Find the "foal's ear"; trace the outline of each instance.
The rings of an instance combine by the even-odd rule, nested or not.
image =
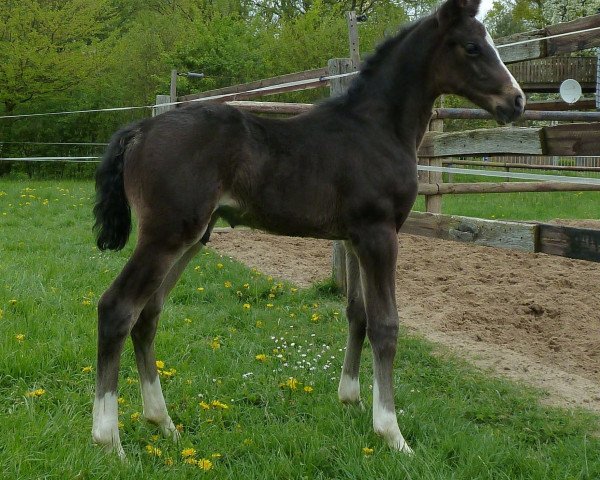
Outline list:
[[[479,10],[481,0],[447,0],[439,9],[437,12],[437,17],[440,25],[448,25],[464,16],[475,17]]]

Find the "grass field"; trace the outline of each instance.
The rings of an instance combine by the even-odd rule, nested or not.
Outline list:
[[[141,404],[131,344],[124,351],[120,383],[121,437],[130,462],[124,465],[91,444],[91,414],[94,380],[96,309],[98,298],[121,268],[131,250],[131,244],[121,253],[98,253],[91,234],[92,182],[0,180],[0,479],[116,479],[232,478],[237,479],[595,479],[600,477],[598,418],[581,411],[567,411],[539,406],[540,393],[486,376],[457,360],[435,352],[427,342],[403,334],[400,340],[396,365],[396,393],[401,429],[417,454],[410,458],[391,451],[371,432],[370,353],[366,345],[361,380],[366,411],[341,406],[335,398],[346,332],[343,302],[326,283],[304,290],[260,274],[209,250],[200,253],[190,265],[166,306],[157,337],[157,354],[162,363],[162,382],[171,415],[183,432],[180,446],[156,436],[158,432],[140,418]],[[557,218],[570,211],[552,194],[543,194],[558,211],[549,215]],[[196,452],[189,457],[204,462],[186,463],[181,451]]]

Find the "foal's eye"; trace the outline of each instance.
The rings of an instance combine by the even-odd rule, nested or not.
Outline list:
[[[465,45],[465,50],[468,55],[475,56],[480,54],[480,47],[476,43],[472,43],[470,42]]]

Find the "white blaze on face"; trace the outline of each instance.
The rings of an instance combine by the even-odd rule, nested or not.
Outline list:
[[[509,76],[512,85],[515,89],[519,91],[523,99],[523,103],[525,103],[525,96],[521,88],[516,80],[512,74],[503,62],[497,49],[492,38],[486,28],[486,37],[485,36],[486,41],[492,48],[495,53],[498,60],[505,72]],[[484,29],[485,27],[481,24]]]

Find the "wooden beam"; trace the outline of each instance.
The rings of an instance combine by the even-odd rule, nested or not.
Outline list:
[[[537,225],[533,224],[518,222],[499,221],[459,216],[417,212],[413,211],[402,227],[400,233],[430,237],[496,247],[514,249],[529,252],[536,252]]]
[[[487,161],[459,160],[452,158],[454,159],[446,159],[442,160],[442,163],[448,165],[457,165],[478,166],[492,168],[517,169],[552,171],[591,172],[600,172],[600,167],[592,167],[568,165],[538,165],[521,163],[517,163],[493,161]]]
[[[548,111],[528,110],[527,108],[520,119],[526,120],[547,121],[584,121],[589,122],[596,121],[600,121],[600,112],[594,111],[587,111],[583,112],[579,111]],[[432,114],[432,118],[453,119],[493,119],[493,116],[488,112],[482,109],[468,108],[436,108]]]
[[[498,48],[500,57],[505,64],[509,64],[531,59],[543,58],[547,56],[546,43],[543,41],[537,41],[517,45]],[[497,47],[504,45],[526,40],[540,39],[546,36],[545,30],[536,30],[500,38],[494,41]]]
[[[264,87],[277,85],[290,82],[312,79],[318,79],[328,74],[328,68],[323,68],[315,69],[283,75],[255,81],[221,88],[190,95],[179,97],[179,101],[187,101],[219,95],[228,95],[221,101],[247,98],[276,93],[280,93],[283,91],[292,91],[292,89],[301,90],[326,85],[327,81],[316,81],[314,84],[290,87],[286,90],[275,90],[263,93],[247,94],[240,94],[243,92]]]
[[[447,133],[426,132],[417,155],[424,157],[469,156],[491,154],[513,154],[536,155],[544,154],[540,128],[502,127],[504,128],[484,129]]]
[[[419,195],[446,194],[472,194],[495,193],[539,192],[574,191],[600,191],[600,185],[590,184],[575,184],[549,181],[547,182],[492,182],[470,183],[455,183],[431,184],[419,183]]]
[[[529,101],[528,102],[526,107],[528,111],[555,111],[578,110],[591,110],[595,109],[595,98],[584,98],[573,104],[569,104],[561,100],[551,100]]]
[[[600,262],[600,230],[596,230],[545,224],[539,224],[539,252],[554,255],[597,262]]]
[[[268,102],[246,101],[228,101],[227,104],[243,110],[250,111],[256,113],[282,114],[297,115],[308,111],[315,107],[313,104],[301,103],[279,102]]]
[[[600,154],[600,123],[594,123],[568,124],[542,128],[545,139],[544,146],[544,154],[549,155],[582,156],[592,156]]]

